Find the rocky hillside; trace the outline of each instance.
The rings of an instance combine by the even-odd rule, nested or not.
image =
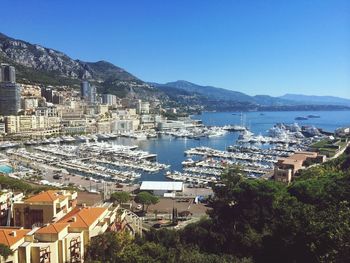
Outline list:
[[[74,85],[78,86],[81,79],[86,79],[96,84],[101,92],[109,92],[123,97],[125,96],[146,97],[162,96],[159,92],[150,86],[123,69],[105,61],[91,62],[86,62],[79,60],[75,60],[63,53],[49,48],[46,48],[36,44],[32,44],[21,40],[14,39],[0,33],[0,62],[10,63],[16,66],[18,82],[46,84],[47,85]]]

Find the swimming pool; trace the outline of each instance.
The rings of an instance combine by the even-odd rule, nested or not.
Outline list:
[[[3,173],[8,174],[12,172],[13,172],[13,168],[11,166],[7,165],[0,165],[0,173]]]

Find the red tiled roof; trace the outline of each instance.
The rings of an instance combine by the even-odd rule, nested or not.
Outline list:
[[[100,207],[86,207],[80,208],[76,207],[70,212],[57,222],[62,223],[69,223],[71,228],[72,227],[81,228],[86,228],[91,226],[107,209],[108,208]]]
[[[59,233],[65,228],[69,226],[69,224],[65,223],[53,223],[39,229],[36,233],[43,234],[52,234]]]
[[[30,229],[11,228],[7,228],[0,228],[0,243],[4,244],[10,247],[16,243],[24,237],[27,233],[31,231]],[[16,234],[14,235],[13,233],[15,232]]]
[[[61,195],[58,194],[58,191],[52,190],[47,190],[49,191],[42,192],[29,198],[24,201],[27,202],[49,202],[51,203],[55,201],[60,198]]]

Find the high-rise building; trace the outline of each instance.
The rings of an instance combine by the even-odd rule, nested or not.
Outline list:
[[[53,97],[53,101],[52,99],[53,104],[63,104],[64,100],[64,97],[63,96],[59,94],[55,94]]]
[[[117,99],[116,95],[108,94],[102,94],[102,102],[103,104],[112,105],[116,105],[117,103]]]
[[[0,74],[0,82],[4,82],[15,83],[16,81],[15,71],[15,67],[11,66],[7,64],[1,64],[0,69],[1,73]]]
[[[87,102],[90,103],[96,103],[96,88],[93,84],[92,86],[88,81],[82,81],[81,86],[81,98]]]
[[[150,103],[146,101],[138,100],[137,109],[138,114],[149,114],[150,108]]]
[[[82,81],[81,84],[80,94],[82,99],[86,100],[88,96],[90,85],[88,81]]]
[[[21,93],[21,89],[19,85],[15,83],[15,67],[3,64],[0,67],[1,74],[0,75],[1,79],[0,80],[0,115],[15,115],[19,112],[21,103],[20,99]]]
[[[46,102],[53,102],[53,98],[54,94],[53,90],[50,88],[42,87],[41,90],[41,96],[45,98],[46,100]]]

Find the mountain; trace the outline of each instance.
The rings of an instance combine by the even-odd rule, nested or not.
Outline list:
[[[273,97],[268,95],[256,95],[254,96],[253,96],[255,103],[261,105],[275,106],[288,105],[290,106],[298,104],[296,101],[285,99],[277,97]]]
[[[310,95],[290,94],[286,94],[278,98],[282,99],[289,100],[298,102],[299,103],[311,105],[335,105],[350,106],[350,99],[340,98],[341,97],[327,96],[318,96]]]
[[[0,33],[0,62],[13,64],[16,68],[18,82],[27,83],[36,83],[48,85],[74,85],[78,86],[81,80],[85,79],[95,83],[100,92],[109,92],[122,97],[131,95],[137,97],[159,96],[158,91],[123,69],[105,61],[91,62],[86,62],[79,60],[75,60],[63,53],[43,46],[12,38]]]
[[[213,100],[229,102],[245,102],[258,105],[294,105],[295,102],[280,98],[273,97],[266,95],[262,95],[250,96],[244,93],[210,86],[204,86],[198,85],[187,81],[181,80],[177,80],[179,81],[170,82],[163,84],[153,83],[149,83],[156,87],[164,92],[168,95],[175,92],[178,94],[185,91],[189,96],[189,94],[196,95],[200,97],[209,99],[213,101]]]
[[[202,105],[205,110],[229,111],[234,110],[274,110],[278,111],[285,110],[333,110],[349,109],[350,103],[346,102],[349,100],[333,97],[321,97],[325,100],[321,100],[319,96],[303,96],[306,97],[315,97],[319,100],[303,99],[302,95],[287,95],[279,97],[274,97],[266,95],[260,95],[250,96],[244,93],[210,86],[203,86],[179,79],[178,81],[170,82],[164,84],[154,83],[149,83],[150,85],[155,87],[174,100],[183,104],[194,105]]]
[[[162,84],[159,86],[167,87],[171,87],[184,90],[189,92],[193,92],[199,94],[209,98],[220,100],[233,101],[239,101],[254,102],[254,99],[252,97],[241,92],[233,91],[225,89],[209,86],[201,86],[187,81],[181,80],[177,80],[179,81],[164,83],[166,84]]]

